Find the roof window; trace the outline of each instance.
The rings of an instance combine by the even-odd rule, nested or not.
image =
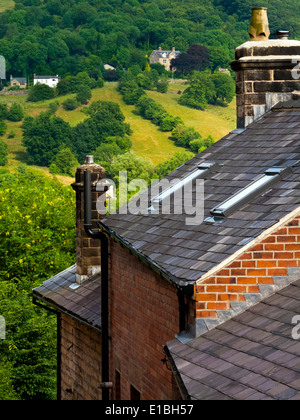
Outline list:
[[[181,189],[190,182],[194,180],[199,178],[203,178],[207,173],[217,168],[219,165],[213,162],[203,162],[197,166],[197,169],[172,185],[168,188],[157,195],[151,199],[152,204],[160,204],[163,200],[167,198],[173,194],[177,191]]]
[[[291,170],[290,168],[284,167],[272,167],[266,171],[264,175],[259,178],[246,187],[241,190],[211,210],[211,215],[217,219],[227,217],[240,207],[259,195],[264,192],[274,184],[279,181],[286,172]]]

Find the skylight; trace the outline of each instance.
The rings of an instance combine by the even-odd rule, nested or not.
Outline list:
[[[211,216],[223,218],[229,215],[246,203],[266,190],[279,180],[282,176],[290,168],[284,167],[272,167],[265,172],[265,174],[258,179],[229,198],[213,209],[211,211]]]
[[[164,191],[152,198],[151,201],[154,204],[160,204],[163,200],[167,198],[173,194],[177,191],[181,189],[190,182],[198,178],[202,178],[205,174],[213,169],[218,166],[216,163],[210,162],[206,162],[199,164],[196,170],[189,174],[174,184],[172,185]]]

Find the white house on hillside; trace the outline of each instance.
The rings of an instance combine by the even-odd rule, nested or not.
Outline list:
[[[34,74],[34,81],[33,79],[34,85],[38,84],[36,83],[45,84],[52,88],[55,88],[61,78],[58,75],[54,76],[38,76]]]

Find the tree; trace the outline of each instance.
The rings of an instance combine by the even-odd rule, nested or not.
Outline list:
[[[176,69],[176,73],[180,75],[184,75],[185,76],[196,70],[204,70],[209,67],[209,53],[207,47],[203,45],[192,44],[186,53],[182,53],[176,58],[171,61],[171,66]]]
[[[131,151],[119,156],[114,157],[111,166],[111,173],[115,181],[118,183],[119,179],[119,173],[126,170],[128,182],[134,179],[140,179],[145,180],[149,185],[151,180],[154,173],[155,168],[153,163],[150,159],[141,157],[137,155]]]
[[[45,113],[41,113],[38,117],[34,118],[30,117],[26,117],[22,126],[23,132],[22,144],[26,147],[31,159],[31,162],[37,165],[44,166],[49,166],[52,162],[56,155],[63,145],[69,145],[71,134],[71,129],[69,124],[59,117]]]
[[[157,175],[159,179],[161,179],[177,168],[182,165],[186,162],[194,157],[194,155],[192,152],[184,151],[179,151],[171,158],[159,164],[155,167],[155,172]]]
[[[76,98],[67,98],[62,104],[63,108],[66,110],[71,110],[69,111],[76,109],[79,105],[78,100],[77,102]]]
[[[205,86],[202,82],[198,81],[193,83],[184,91],[179,100],[179,104],[182,105],[202,110],[206,109],[208,104],[207,101],[205,94]]]
[[[9,110],[7,115],[7,119],[10,121],[17,122],[22,120],[24,116],[24,112],[22,106],[18,103],[14,103]]]
[[[190,142],[201,137],[199,133],[195,131],[195,129],[191,127],[187,127],[183,125],[178,125],[172,132],[172,136],[175,141],[176,146],[184,147],[188,148],[190,144]]]
[[[6,165],[8,161],[7,157],[8,155],[8,148],[6,143],[2,140],[0,140],[0,166],[4,166]]]
[[[6,103],[2,104],[0,104],[0,121],[6,119],[8,114],[8,108]]]
[[[0,314],[6,319],[6,340],[0,340],[0,399],[39,400],[56,399],[56,317],[32,304],[32,289],[59,272],[74,264],[75,258],[75,197],[71,187],[64,187],[61,183],[46,176],[39,171],[34,171],[23,166],[13,173],[8,173],[0,177],[1,198],[0,203],[0,296]],[[16,231],[16,219],[20,227]]]
[[[125,122],[125,118],[118,104],[107,101],[94,101],[85,111],[89,117],[72,129],[72,149],[78,158],[79,162],[83,162],[87,154],[89,154],[110,137],[125,137],[129,132],[129,126]]]
[[[7,129],[7,125],[4,121],[0,121],[0,136],[2,136],[6,133]]]
[[[91,99],[92,95],[91,90],[89,86],[82,85],[78,87],[77,91],[76,100],[81,104],[87,104],[90,99]]]
[[[53,164],[54,164],[61,174],[67,174],[71,176],[74,176],[75,171],[79,164],[77,160],[71,151],[70,148],[64,148],[59,151],[56,155],[52,163]]]
[[[55,95],[55,90],[47,85],[38,83],[36,84],[30,88],[29,93],[27,99],[27,101],[32,102],[37,102],[39,101],[52,99]]]
[[[213,74],[212,76],[212,80],[214,84],[215,88],[215,104],[219,101],[224,104],[229,103],[233,100],[235,93],[235,83],[231,76],[227,74],[221,73],[219,74]]]

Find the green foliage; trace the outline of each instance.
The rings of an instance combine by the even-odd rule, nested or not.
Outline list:
[[[0,121],[0,136],[3,136],[6,132],[7,128],[7,124],[3,121]]]
[[[124,137],[130,133],[129,126],[124,122],[125,118],[118,104],[116,103],[105,101],[95,101],[88,107],[87,107],[85,111],[89,117],[72,129],[72,148],[80,163],[84,161],[86,155],[90,153],[103,143],[105,143],[107,138],[112,137]]]
[[[50,171],[51,171],[51,167],[52,165],[52,173],[66,174],[72,176],[74,176],[76,168],[80,165],[79,164],[77,160],[69,148],[65,148],[63,149],[62,149],[57,153],[50,167]],[[56,172],[57,170],[60,172]],[[54,169],[55,172],[53,172]]]
[[[34,118],[30,117],[25,118],[22,126],[23,132],[22,144],[26,147],[31,159],[32,163],[42,166],[49,166],[52,162],[56,155],[63,145],[68,145],[70,141],[71,131],[69,124],[59,117],[50,115],[50,113],[41,113],[38,117]]]
[[[179,151],[171,158],[162,163],[158,164],[155,169],[155,172],[160,180],[161,179],[163,178],[171,172],[173,171],[186,162],[194,157],[194,154],[191,152],[186,151],[186,152]]]
[[[179,104],[193,108],[204,110],[206,109],[208,104],[218,104],[223,106],[232,101],[235,94],[235,82],[229,74],[223,73],[216,73],[212,74],[208,72],[202,72],[194,71],[189,77],[189,87],[184,91],[179,100]]]
[[[75,260],[75,197],[71,187],[63,187],[60,183],[38,172],[21,167],[18,172],[13,174],[5,172],[0,172],[0,314],[6,319],[6,340],[0,340],[0,399],[21,399],[38,400],[55,399],[56,373],[56,341],[55,318],[46,311],[36,308],[32,303],[31,290],[47,279],[73,264]]]
[[[149,186],[155,170],[155,166],[151,160],[137,155],[132,152],[126,152],[125,154],[114,157],[111,166],[111,175],[117,184],[119,180],[119,173],[122,171],[127,171],[127,178],[129,182],[134,179],[141,179],[146,181]]]
[[[2,103],[4,104],[0,104],[0,121],[1,121],[7,118],[8,112],[8,108],[6,103]]]
[[[209,64],[212,71],[219,66],[228,67],[226,60],[230,61],[234,56],[234,48],[247,40],[251,7],[254,3],[249,0],[243,1],[207,0],[201,3],[194,0],[185,1],[171,0],[167,2],[162,0],[112,1],[104,0],[100,1],[90,0],[85,1],[65,0],[61,2],[54,0],[49,1],[18,0],[13,10],[6,11],[1,17],[0,42],[1,50],[8,62],[9,71],[13,74],[59,74],[64,77],[82,72],[91,73],[100,69],[104,76],[103,64],[107,63],[118,69],[112,77],[118,77],[119,72],[137,65],[144,70],[150,52],[160,46],[166,49],[174,47],[186,54],[190,46],[194,44],[203,45],[209,49],[211,60]],[[264,0],[268,10],[271,34],[281,27],[290,28],[292,38],[300,38],[299,10],[295,6],[295,0],[288,0],[284,2]],[[220,51],[212,51],[209,47],[218,47]],[[219,52],[224,50],[224,61]]]
[[[16,122],[21,121],[24,117],[24,112],[22,106],[18,103],[13,103],[7,114],[7,119],[10,121]]]
[[[2,140],[0,140],[0,166],[5,166],[7,164],[8,160],[7,158],[8,154],[8,148],[6,143]],[[1,121],[0,124],[1,126]]]
[[[190,144],[192,141],[201,137],[199,133],[195,131],[195,129],[191,127],[187,127],[183,125],[178,125],[172,132],[172,136],[175,141],[175,144],[180,147],[183,147],[188,148]]]
[[[79,105],[78,100],[77,102],[76,98],[67,98],[62,104],[63,108],[70,111],[76,109]]]
[[[78,85],[76,99],[80,104],[87,104],[90,99],[91,99],[92,95],[90,87],[85,85],[80,85],[79,87]]]
[[[233,100],[235,93],[235,83],[233,79],[232,79],[230,75],[222,73],[218,74],[213,74],[212,76],[212,80],[214,84],[215,88],[215,104],[219,101],[224,104],[229,103]]]
[[[55,90],[47,85],[38,83],[36,84],[30,88],[29,93],[27,99],[27,101],[32,102],[36,102],[44,100],[52,99],[55,95]]]

